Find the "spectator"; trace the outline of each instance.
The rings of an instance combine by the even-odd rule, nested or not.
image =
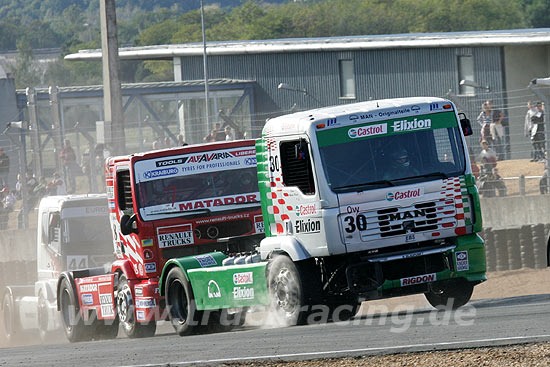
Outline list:
[[[10,209],[5,206],[5,199],[8,192],[8,188],[4,187],[0,192],[0,229],[5,230],[3,229],[7,229]]]
[[[216,128],[213,128],[210,133],[206,136],[204,137],[203,141],[206,143],[217,141],[216,140],[217,133],[218,133]]]
[[[165,149],[166,148],[170,148],[171,146],[171,141],[169,137],[165,137],[164,142]]]
[[[3,187],[7,185],[8,185],[9,166],[10,166],[9,158],[5,153],[2,147],[0,147],[0,183]]]
[[[225,141],[226,135],[227,134],[223,131],[222,130],[221,125],[220,123],[216,123],[215,126],[216,133],[215,137],[215,141]]]
[[[486,141],[489,146],[493,145],[492,144],[492,138],[491,134],[490,127],[492,121],[492,117],[490,113],[489,106],[486,101],[482,105],[482,112],[478,115],[477,120],[481,127],[480,142]]]
[[[184,138],[182,134],[178,134],[177,137],[177,145],[180,146],[184,146],[188,145],[184,140]]]
[[[35,196],[38,200],[40,199],[48,194],[47,187],[48,184],[45,177],[43,175],[39,180],[38,185],[34,188],[33,192],[33,196]]]
[[[538,162],[544,162],[545,158],[545,141],[544,118],[544,111],[543,106],[541,102],[536,102],[536,109],[535,113],[531,117],[532,126],[531,133],[531,140],[533,145],[534,153],[534,160]]]
[[[532,117],[535,113],[536,115],[536,110],[535,105],[531,102],[533,101],[528,101],[527,106],[528,110],[525,116],[524,127],[524,136],[531,140],[531,133],[533,125],[532,121]],[[534,149],[532,146],[531,157],[531,162],[535,162],[534,153]]]
[[[47,184],[47,190],[49,195],[63,195],[67,194],[65,182],[64,181],[59,174],[60,173],[55,172],[53,175],[53,179]]]
[[[476,160],[482,163],[482,167],[481,168],[483,173],[483,170],[491,170],[495,168],[497,164],[497,156],[493,149],[492,150],[487,141],[483,140],[481,143],[482,150],[478,156]]]
[[[503,113],[499,110],[494,109],[493,100],[486,100],[491,116],[491,127],[490,125],[492,140],[493,138],[492,147],[496,152],[498,160],[504,160],[504,148],[506,136],[505,131],[505,117]],[[493,131],[495,133],[493,136]]]
[[[226,141],[230,141],[235,140],[235,139],[234,135],[230,126],[228,126],[230,125],[226,126],[224,132],[225,130],[225,139]]]
[[[76,177],[79,173],[80,169],[76,161],[76,155],[72,147],[69,139],[65,139],[64,143],[64,147],[59,156],[63,161],[65,175],[70,185],[69,192],[72,193],[76,191]]]
[[[16,192],[16,194],[19,201],[22,197],[22,183],[21,174],[17,174],[17,181],[15,186]]]

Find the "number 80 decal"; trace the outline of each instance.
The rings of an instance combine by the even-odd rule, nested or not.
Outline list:
[[[356,230],[363,231],[367,229],[367,218],[362,214],[358,214],[356,217],[352,216],[347,216],[343,219],[347,226],[344,228],[347,233],[352,233],[356,231]]]

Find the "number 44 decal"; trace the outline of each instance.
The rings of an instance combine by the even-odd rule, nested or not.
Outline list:
[[[359,214],[355,217],[351,215],[347,216],[343,219],[347,226],[343,229],[348,233],[352,233],[356,231],[356,230],[363,231],[367,229],[367,220],[364,214]]]
[[[88,266],[88,256],[67,256],[67,270],[69,270],[86,269]]]

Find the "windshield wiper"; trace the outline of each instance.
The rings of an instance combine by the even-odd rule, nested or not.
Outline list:
[[[193,210],[178,210],[161,212],[157,212],[149,214],[147,214],[153,216],[156,215],[177,214],[190,215],[206,214],[210,214],[211,210],[209,209],[197,209]]]
[[[389,180],[378,180],[380,181],[376,181],[367,183],[356,184],[338,187],[334,188],[334,190],[338,190],[359,189],[358,191],[363,191],[360,189],[365,188],[369,188],[373,186],[386,187],[394,186],[393,182]]]
[[[445,179],[449,177],[448,175],[442,172],[432,172],[427,174],[426,174],[400,178],[391,180],[392,182],[396,182],[405,180],[421,178],[440,178]]]

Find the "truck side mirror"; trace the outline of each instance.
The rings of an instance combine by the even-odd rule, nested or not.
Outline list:
[[[460,122],[461,126],[464,136],[469,136],[473,134],[473,132],[470,121],[466,116],[464,113],[459,113]]]
[[[137,218],[135,214],[131,215],[125,214],[120,218],[120,225],[121,231],[123,235],[128,235],[132,233],[139,233],[135,224]]]

